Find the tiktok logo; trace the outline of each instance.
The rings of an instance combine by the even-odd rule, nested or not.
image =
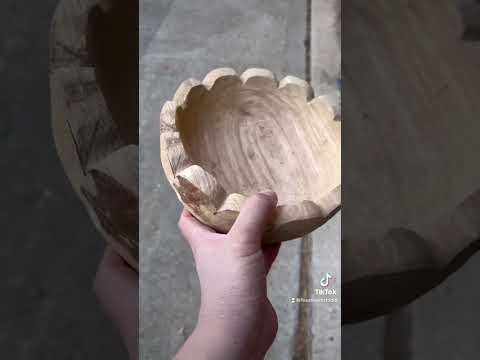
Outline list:
[[[330,280],[332,279],[332,275],[331,275],[328,273],[326,273],[326,276],[321,279],[320,283],[322,287],[329,287],[330,285]]]

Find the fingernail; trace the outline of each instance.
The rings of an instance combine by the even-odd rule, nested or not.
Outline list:
[[[264,190],[259,193],[267,196],[273,200],[277,201],[278,199],[277,195],[274,191],[270,190]]]

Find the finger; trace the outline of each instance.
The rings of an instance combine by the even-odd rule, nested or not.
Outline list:
[[[262,247],[262,251],[264,256],[266,272],[268,274],[275,260],[276,259],[280,249],[281,243],[278,244],[266,245]]]
[[[131,282],[138,282],[138,274],[117,252],[109,245],[107,245],[97,271],[97,277],[112,273],[123,277],[127,279]]]
[[[104,297],[109,294],[109,290],[117,284],[124,284],[125,287],[132,287],[130,288],[138,287],[138,273],[133,270],[123,259],[123,258],[116,253],[110,245],[105,248],[104,254],[99,264],[94,283],[94,289],[99,297]]]
[[[181,232],[183,236],[187,241],[191,248],[193,253],[195,254],[200,245],[201,239],[205,237],[205,235],[215,234],[215,231],[209,227],[201,223],[196,219],[195,219],[191,213],[184,209],[180,217],[178,225]]]
[[[264,191],[249,198],[245,201],[237,218],[229,233],[231,240],[231,244],[240,256],[248,256],[260,250],[261,246],[261,242],[264,232],[266,231],[271,220],[277,203],[277,195],[271,191]]]
[[[134,350],[138,335],[138,275],[112,248],[108,246],[105,251],[94,280],[94,290],[99,301],[104,310],[119,330],[122,337],[130,349]]]

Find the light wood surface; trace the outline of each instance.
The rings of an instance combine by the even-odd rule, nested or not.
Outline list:
[[[340,208],[341,160],[341,123],[334,120],[334,112],[326,99],[321,97],[313,98],[313,91],[309,84],[298,78],[289,75],[278,83],[273,73],[265,69],[250,69],[239,75],[232,69],[215,69],[207,75],[203,81],[188,80],[181,84],[173,99],[164,105],[161,115],[161,159],[167,177],[183,203],[200,221],[221,232],[227,232],[235,220],[246,197],[263,190],[273,190],[278,194],[279,202],[271,228],[266,235],[265,242],[278,242],[300,237],[320,226]]]
[[[480,44],[463,39],[464,23],[455,2],[447,0],[426,0],[409,2],[378,0],[368,1],[352,0],[343,10],[343,68],[343,117],[349,122],[343,125],[344,137],[349,140],[343,144],[344,165],[348,166],[343,185],[344,195],[342,257],[342,318],[348,322],[382,314],[416,298],[436,285],[466,261],[477,248],[480,235],[480,167],[477,162],[480,151],[480,100]]]
[[[52,22],[50,42],[50,78],[52,109],[52,129],[58,154],[69,179],[96,226],[112,247],[134,267],[138,267],[138,107],[135,95],[138,91],[138,52],[131,52],[138,44],[134,34],[138,32],[137,20],[132,23],[131,16],[135,16],[134,2],[119,1],[112,7],[110,2],[97,0],[66,0],[60,2]]]

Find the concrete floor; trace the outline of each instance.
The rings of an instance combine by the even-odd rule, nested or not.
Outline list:
[[[342,331],[342,359],[349,360],[364,359],[379,360],[384,359],[425,360],[429,359],[448,360],[457,359],[461,360],[476,359],[480,353],[480,344],[478,340],[480,316],[478,305],[480,298],[477,276],[480,266],[480,254],[477,254],[463,267],[439,286],[400,311],[391,318],[383,317],[366,322],[344,327]],[[402,358],[384,354],[388,348],[389,338],[385,332],[389,324],[394,326],[394,348],[401,346],[404,352]]]
[[[160,167],[158,153],[158,114],[163,102],[171,98],[180,82],[190,77],[202,78],[211,69],[223,66],[234,66],[239,72],[249,67],[268,67],[281,76],[290,73],[303,77],[305,72],[303,51],[304,25],[304,10],[301,6],[293,7],[289,1],[266,2],[256,1],[239,2],[235,1],[198,1],[194,2],[177,0],[170,3],[167,14],[159,17],[151,10],[155,1],[143,1],[145,12],[141,13],[143,24],[148,24],[148,29],[156,29],[149,45],[141,58],[140,87],[141,190],[140,194],[141,242],[141,282],[140,286],[141,314],[140,314],[142,359],[168,359],[176,352],[194,327],[199,303],[199,288],[190,251],[179,235],[176,225],[181,208],[174,194],[167,184]],[[298,273],[300,268],[299,243],[291,242],[284,247],[280,256],[285,261],[278,261],[285,277],[273,300],[277,309],[290,307],[287,301],[298,292]],[[294,327],[288,329],[290,336],[279,336],[280,342],[288,343],[280,347],[279,353],[287,351]],[[284,319],[292,325],[295,320],[295,313],[284,311],[289,315]],[[296,47],[296,51],[285,52],[285,47]],[[298,44],[287,40],[293,38],[299,39]]]
[[[0,269],[2,275],[0,317],[1,321],[0,338],[1,358],[25,360],[36,359],[99,359],[103,358],[126,359],[126,354],[115,331],[98,306],[92,290],[92,281],[104,244],[73,191],[61,167],[53,142],[50,123],[50,101],[48,71],[48,39],[50,22],[57,1],[49,0],[38,2],[22,0],[5,0],[0,3],[0,102],[1,110],[0,133],[2,188],[0,199],[4,209],[0,213],[0,226],[3,230]]]

